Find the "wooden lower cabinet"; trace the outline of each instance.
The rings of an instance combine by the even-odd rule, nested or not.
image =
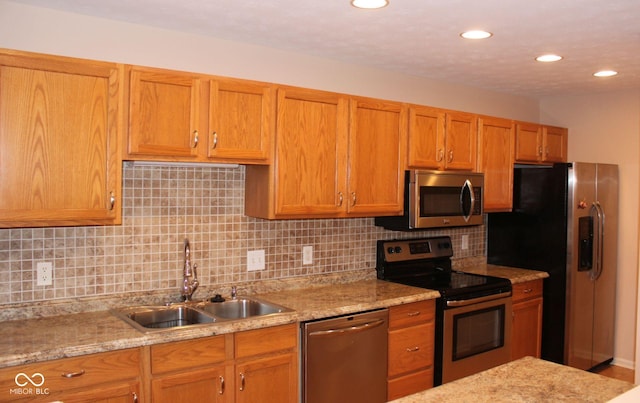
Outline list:
[[[291,324],[192,340],[155,345],[150,347],[150,378],[151,401],[173,403],[201,401],[214,402],[296,402],[298,397],[298,332],[296,324]]]
[[[527,356],[531,356],[540,358],[541,352],[542,322],[542,314],[543,300],[542,296],[543,284],[543,280],[541,279],[513,285],[513,301],[512,350],[511,359],[514,360]]]
[[[98,402],[123,403],[142,402],[144,398],[141,374],[141,349],[123,350],[62,359],[0,369],[0,402],[17,401],[40,402],[62,401],[67,402]]]
[[[435,332],[435,300],[428,300],[389,308],[388,370],[388,388],[387,397],[389,401],[433,387],[434,342]]]

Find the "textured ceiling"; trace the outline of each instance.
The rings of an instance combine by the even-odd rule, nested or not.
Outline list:
[[[387,7],[377,10],[361,10],[351,7],[347,0],[15,0],[13,1],[84,14],[255,44],[444,81],[537,98],[556,95],[577,94],[640,88],[640,0],[391,0]],[[486,29],[495,35],[484,41],[461,40],[459,33],[468,29]],[[556,53],[565,57],[561,62],[543,64],[533,60],[542,53]],[[617,77],[598,79],[591,74],[601,68],[620,71]]]

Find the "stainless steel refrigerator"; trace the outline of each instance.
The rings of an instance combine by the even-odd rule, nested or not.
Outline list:
[[[556,164],[551,167],[517,166],[514,171],[513,212],[487,214],[487,259],[488,263],[546,271],[550,276],[544,280],[543,303],[542,358],[582,369],[590,369],[613,359],[617,255],[618,207],[618,165],[575,162],[566,164]]]

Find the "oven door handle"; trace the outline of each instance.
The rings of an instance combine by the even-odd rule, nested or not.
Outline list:
[[[509,291],[503,293],[495,294],[482,297],[464,300],[458,300],[446,301],[446,307],[457,307],[466,306],[483,302],[504,298],[509,297],[513,294]]]

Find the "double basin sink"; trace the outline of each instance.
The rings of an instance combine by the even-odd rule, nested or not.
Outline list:
[[[225,321],[258,317],[293,311],[288,308],[255,298],[239,298],[218,302],[199,302],[179,303],[162,306],[141,306],[117,309],[111,310],[114,314],[137,329],[143,332],[190,327]]]

